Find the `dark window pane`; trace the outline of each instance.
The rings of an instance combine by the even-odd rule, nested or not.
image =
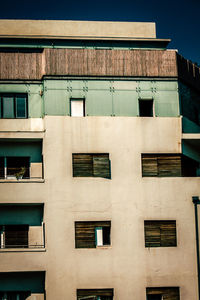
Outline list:
[[[26,98],[24,97],[16,97],[16,117],[19,118],[26,118],[27,116]]]
[[[103,245],[110,245],[110,227],[103,227]]]
[[[153,117],[153,100],[139,100],[139,115],[142,117]]]
[[[4,157],[0,157],[0,178],[4,178]]]
[[[3,118],[12,118],[16,117],[14,115],[14,98],[12,97],[3,97]]]
[[[7,176],[12,175],[17,177],[18,176],[24,178],[28,178],[30,177],[29,170],[29,157],[7,157]]]
[[[28,225],[5,225],[5,247],[8,248],[27,248],[28,246]]]
[[[154,294],[156,295],[149,295],[147,296],[147,300],[162,300],[162,295],[158,295]]]

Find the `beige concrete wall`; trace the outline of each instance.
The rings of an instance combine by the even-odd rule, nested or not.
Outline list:
[[[7,36],[33,36],[70,37],[74,37],[78,38],[83,37],[116,37],[121,38],[125,37],[132,38],[156,38],[156,32],[155,23],[147,22],[117,22],[95,21],[77,21],[45,20],[0,20],[0,35]]]
[[[141,178],[141,153],[181,153],[181,118],[88,117],[82,118],[60,117],[49,117],[45,118],[45,136],[43,146],[45,183],[7,183],[1,184],[1,202],[45,202],[44,217],[46,228],[46,252],[20,253],[0,253],[0,271],[17,271],[46,270],[46,291],[48,300],[61,299],[76,300],[76,288],[114,288],[114,300],[145,300],[146,286],[180,286],[181,300],[197,300],[197,284],[194,219],[194,208],[192,202],[192,196],[199,196],[199,188],[200,178]],[[111,246],[95,249],[75,249],[74,230],[74,222],[83,220],[111,220]],[[94,178],[72,178],[72,153],[88,153],[109,153],[111,161],[111,171],[112,179]],[[157,248],[144,248],[144,220],[176,220],[178,243],[177,247]]]
[[[36,247],[40,247],[45,244],[44,243],[43,227],[41,226],[29,226],[28,241],[30,247],[34,249]]]

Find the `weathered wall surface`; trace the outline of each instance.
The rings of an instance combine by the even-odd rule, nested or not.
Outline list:
[[[47,299],[75,299],[76,288],[114,288],[114,300],[131,299],[145,300],[146,286],[180,286],[181,300],[197,299],[197,286],[194,219],[194,212],[191,197],[199,194],[200,178],[141,178],[141,153],[181,153],[181,119],[177,118],[87,117],[83,118],[55,116],[45,116],[44,121],[46,130],[43,144],[44,158],[44,169],[45,183],[7,183],[1,184],[1,202],[45,202],[44,219],[46,226],[46,252],[23,253],[0,253],[0,271],[13,271],[13,265],[16,271],[46,270],[46,283]],[[111,220],[111,246],[100,249],[75,249],[74,230],[74,221],[94,221]],[[111,161],[111,180],[100,178],[72,178],[72,153],[109,153]],[[177,247],[148,249],[144,245],[144,220],[177,220]]]

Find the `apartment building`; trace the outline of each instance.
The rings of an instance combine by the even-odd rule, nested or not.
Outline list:
[[[191,197],[200,195],[200,70],[175,50],[167,49],[170,40],[156,38],[155,23],[64,21],[0,20],[0,233],[0,300],[58,300],[198,300],[197,262],[194,206]]]

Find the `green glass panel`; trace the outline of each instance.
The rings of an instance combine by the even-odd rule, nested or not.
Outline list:
[[[16,117],[19,118],[26,118],[27,116],[26,98],[27,97],[16,97]]]
[[[3,97],[3,118],[14,118],[14,98],[12,97]]]

